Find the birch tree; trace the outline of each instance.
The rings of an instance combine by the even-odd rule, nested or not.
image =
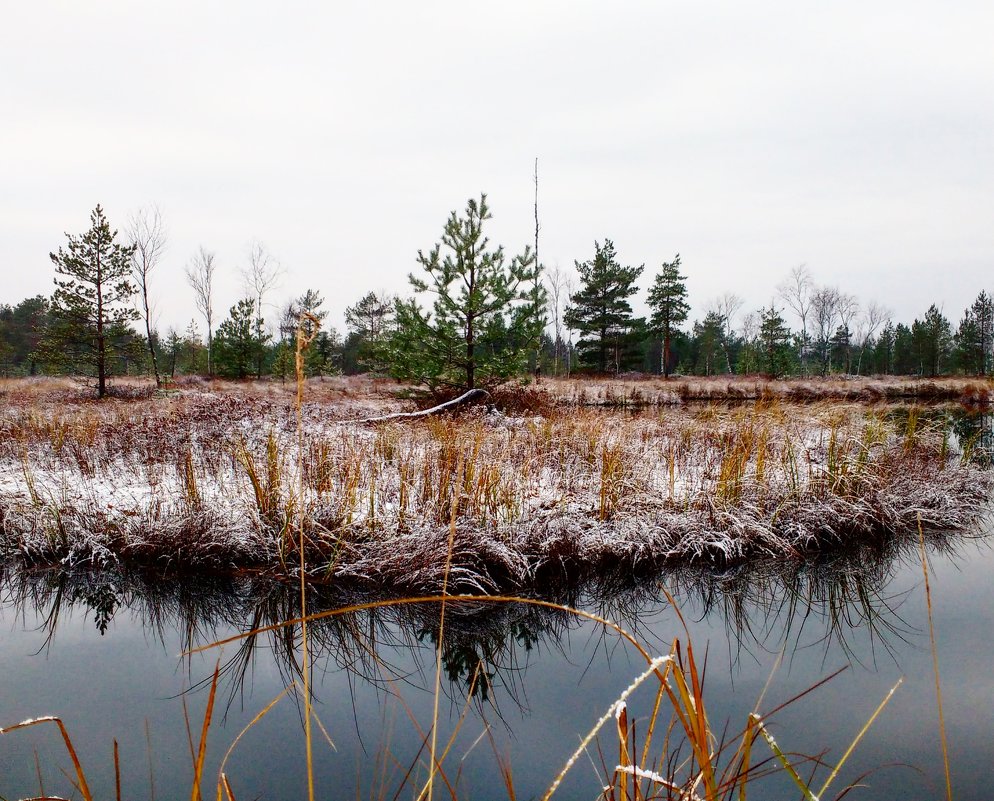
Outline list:
[[[131,275],[136,286],[141,307],[140,312],[145,323],[146,339],[157,388],[162,386],[162,379],[158,368],[155,344],[152,331],[152,319],[153,305],[150,299],[150,276],[160,262],[166,249],[167,237],[160,211],[157,207],[139,209],[130,219],[126,233],[134,250],[131,259]]]
[[[194,291],[196,307],[205,320],[207,328],[207,375],[213,375],[213,286],[214,274],[217,268],[215,254],[201,246],[186,268],[186,276],[189,284]]]

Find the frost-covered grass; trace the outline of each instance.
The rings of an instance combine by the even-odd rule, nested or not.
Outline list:
[[[97,404],[71,388],[8,394],[0,416],[0,546],[7,557],[38,563],[150,565],[165,569],[256,567],[290,573],[299,559],[295,526],[303,520],[306,564],[313,573],[405,592],[436,591],[442,586],[451,528],[454,532],[449,588],[523,591],[549,581],[586,581],[599,573],[620,571],[643,576],[663,566],[696,560],[730,565],[748,560],[794,558],[885,538],[917,536],[918,520],[926,530],[969,530],[989,508],[991,474],[956,457],[941,430],[892,420],[884,408],[842,402],[789,404],[770,398],[745,406],[663,407],[633,415],[566,404],[546,404],[545,415],[520,417],[479,409],[458,416],[362,425],[353,421],[401,406],[385,383],[339,380],[309,384],[303,411],[303,449],[298,449],[292,390],[273,383],[239,386],[193,383],[163,397],[133,396]]]
[[[543,379],[543,388],[553,397],[573,404],[616,407],[675,405],[690,402],[758,400],[778,399],[783,401],[806,402],[831,400],[875,403],[880,401],[915,400],[922,402],[944,401],[988,405],[994,402],[994,379],[949,376],[926,378],[883,376],[861,377],[814,377],[773,380],[760,376],[719,375],[707,377],[675,377],[665,380],[658,376],[633,375],[592,380]]]

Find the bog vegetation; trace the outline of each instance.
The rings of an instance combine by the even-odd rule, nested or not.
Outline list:
[[[573,394],[576,382],[551,383],[551,391],[508,389],[493,395],[503,408],[479,406],[453,417],[363,422],[405,405],[389,381],[337,379],[311,383],[298,440],[292,395],[277,385],[207,387],[194,383],[155,403],[137,386],[133,398],[93,405],[85,392],[66,384],[12,382],[4,386],[6,404],[0,414],[0,544],[7,556],[35,563],[98,564],[137,563],[169,569],[250,565],[292,573],[300,559],[291,526],[300,518],[305,532],[305,571],[414,592],[437,591],[448,563],[451,586],[474,591],[522,591],[549,579],[564,580],[615,571],[643,574],[684,559],[727,565],[749,560],[789,558],[871,540],[915,535],[919,519],[924,529],[965,530],[987,509],[991,478],[979,459],[985,455],[984,433],[951,429],[948,412],[835,401],[792,404],[768,395],[751,405],[650,406],[637,413],[586,407],[580,401],[645,399],[652,389],[634,383],[619,399],[617,385],[587,384],[582,399]],[[454,550],[447,561],[450,522],[455,524]]]

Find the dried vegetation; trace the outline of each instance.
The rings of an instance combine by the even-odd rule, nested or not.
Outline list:
[[[258,568],[292,575],[301,554],[290,526],[303,514],[306,568],[314,576],[411,593],[437,591],[443,584],[451,523],[455,530],[448,587],[461,591],[525,591],[553,582],[582,582],[606,574],[648,575],[664,566],[696,561],[727,566],[762,559],[796,559],[884,539],[916,537],[918,522],[927,530],[969,531],[989,509],[992,475],[962,457],[941,425],[928,424],[914,411],[894,416],[886,407],[836,401],[792,404],[766,394],[751,405],[658,406],[632,414],[555,401],[560,384],[542,394],[505,391],[504,412],[479,408],[458,416],[364,426],[349,422],[399,406],[386,384],[339,379],[309,384],[303,409],[304,447],[298,455],[295,412],[290,388],[274,384],[234,386],[191,384],[164,396],[142,399],[140,388],[109,403],[93,404],[71,385],[16,384],[0,388],[7,402],[0,413],[0,546],[7,557],[37,564],[145,565],[164,570]]]

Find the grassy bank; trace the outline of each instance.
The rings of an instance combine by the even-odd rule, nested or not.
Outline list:
[[[436,591],[442,586],[451,523],[456,526],[449,587],[464,591],[525,591],[548,582],[578,582],[608,571],[647,575],[667,565],[699,561],[726,565],[827,553],[869,541],[915,537],[919,518],[925,530],[970,531],[989,508],[992,475],[957,454],[947,433],[914,410],[897,416],[881,405],[835,402],[786,403],[768,395],[751,405],[663,407],[632,415],[537,399],[526,416],[478,409],[453,417],[362,425],[355,420],[402,407],[389,384],[338,379],[309,385],[303,410],[303,449],[297,447],[295,413],[290,391],[274,384],[231,386],[194,383],[162,397],[136,390],[110,403],[95,404],[70,385],[7,385],[0,426],[0,544],[6,557],[31,563],[132,564],[171,570],[253,567],[291,574],[300,556],[289,528],[301,511],[306,530],[305,563],[311,574],[412,593]]]
[[[718,375],[707,377],[676,377],[664,380],[658,376],[634,376],[591,380],[543,379],[541,387],[553,397],[568,404],[614,407],[666,406],[705,402],[738,402],[776,399],[796,403],[831,401],[870,403],[909,401],[924,403],[951,402],[987,407],[994,401],[994,380],[974,377],[942,377],[926,378],[881,376],[871,377],[816,377],[785,379],[768,379],[763,377]]]

